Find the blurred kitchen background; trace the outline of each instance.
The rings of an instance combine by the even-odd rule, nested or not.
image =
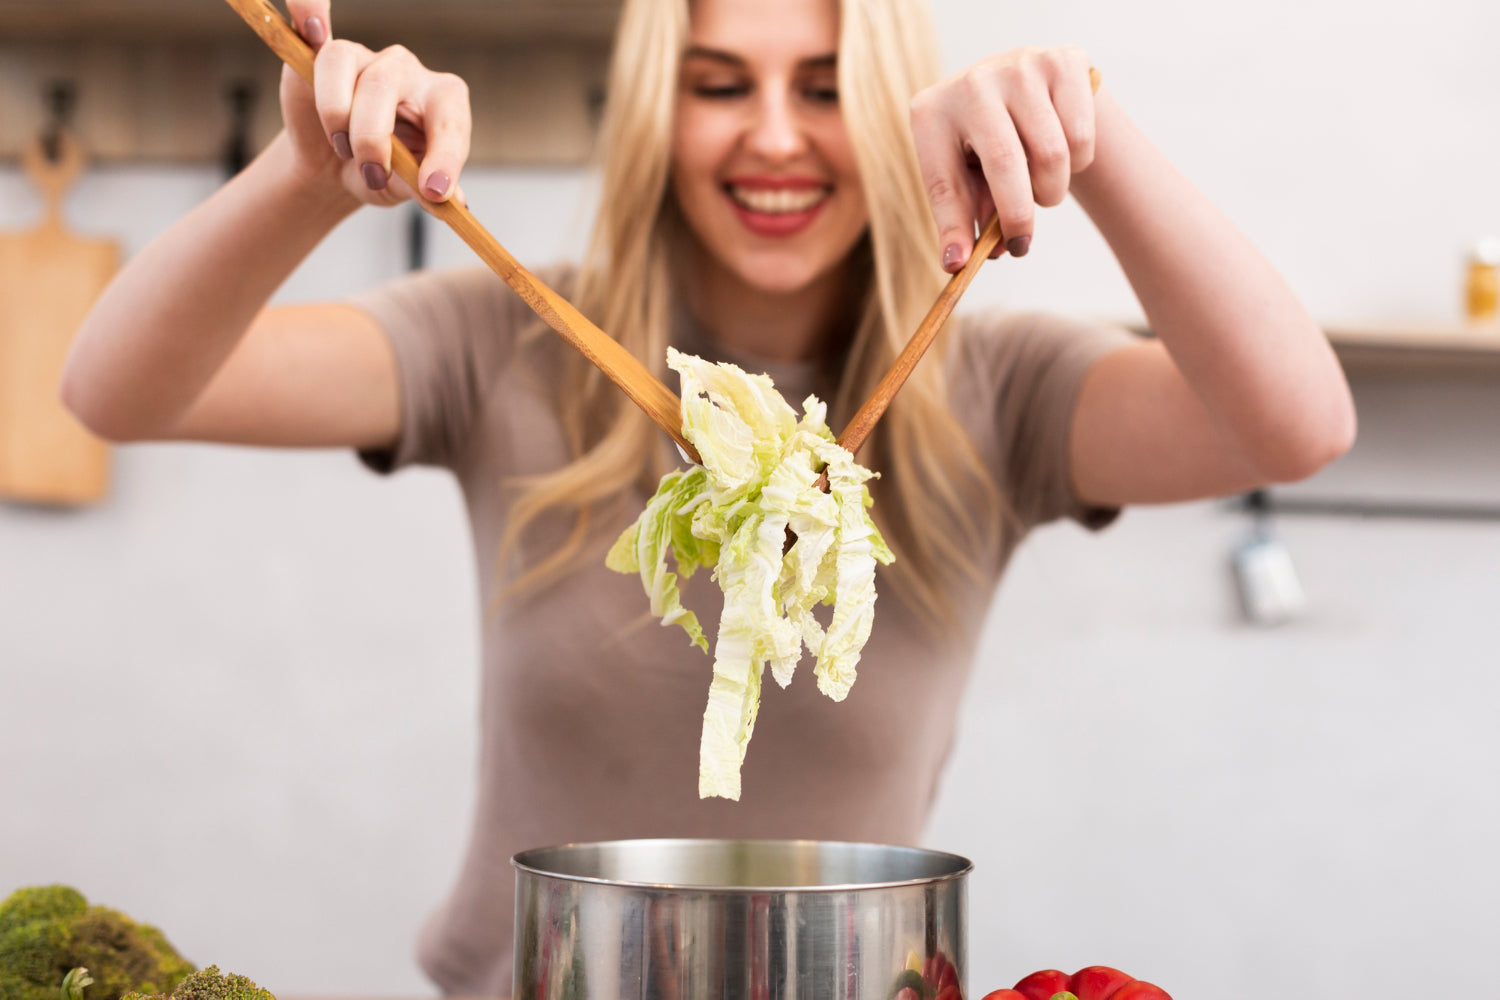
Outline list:
[[[1269,491],[1256,518],[1240,498],[1131,512],[1098,537],[1066,524],[1041,530],[1020,553],[991,616],[927,844],[972,857],[969,993],[976,997],[1037,968],[1111,963],[1196,1000],[1332,995],[1390,998],[1472,983],[1500,940],[1500,407],[1500,326],[1465,324],[1465,278],[1475,244],[1500,230],[1500,118],[1494,58],[1500,7],[1489,0],[1274,0],[1230,5],[1164,0],[934,0],[948,70],[1009,46],[1082,44],[1123,106],[1268,254],[1335,337],[1358,397],[1361,436],[1349,456],[1310,482]],[[473,799],[478,611],[461,500],[446,474],[418,470],[379,480],[344,452],[273,453],[157,443],[108,448],[95,502],[0,502],[0,889],[58,880],[163,928],[191,960],[244,972],[282,996],[431,996],[411,956],[415,929],[454,877]],[[43,204],[19,158],[61,118],[91,161],[65,195],[66,227],[129,255],[211,191],[276,128],[275,60],[218,0],[0,0],[0,232],[18,235],[42,220]],[[608,0],[334,0],[335,32],[375,43],[401,38],[434,64],[469,76],[477,109],[476,165],[462,179],[474,213],[527,264],[569,259],[583,243],[594,197],[587,157],[614,7]],[[1140,315],[1105,246],[1072,204],[1041,214],[1032,255],[989,264],[965,301],[1138,322]],[[409,211],[364,211],[337,231],[287,283],[282,302],[342,295],[424,264],[469,265],[472,255],[444,228]],[[23,393],[0,363],[0,415],[6,401]]]

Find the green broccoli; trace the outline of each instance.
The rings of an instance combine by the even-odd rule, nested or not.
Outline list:
[[[60,987],[72,969],[86,968],[93,981],[86,1000],[118,1000],[130,992],[169,992],[194,969],[156,928],[137,922],[117,911],[88,903],[80,893],[64,885],[20,888],[0,903],[0,1000],[58,1000]],[[75,979],[74,994],[82,987]]]
[[[202,970],[192,973],[182,980],[170,994],[154,994],[134,993],[127,996],[124,1000],[277,1000],[272,994],[240,974],[221,974],[217,966],[210,966]]]

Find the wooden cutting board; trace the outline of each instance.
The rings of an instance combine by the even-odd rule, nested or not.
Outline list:
[[[83,238],[66,230],[62,217],[63,198],[84,167],[84,157],[76,141],[65,132],[59,136],[57,161],[48,160],[38,139],[28,147],[23,157],[26,171],[43,196],[46,213],[39,227],[24,233],[0,233],[0,498],[52,505],[78,505],[101,501],[108,489],[109,449],[66,411],[59,398],[59,378],[70,343],[93,302],[119,267],[120,252],[114,241]]]

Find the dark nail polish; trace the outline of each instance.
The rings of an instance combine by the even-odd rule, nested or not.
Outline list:
[[[347,160],[352,159],[353,153],[349,135],[346,131],[336,131],[331,136],[331,144],[337,156],[342,159]]]
[[[425,194],[432,200],[441,199],[447,192],[451,183],[447,174],[441,171],[435,171],[427,180],[423,189]]]
[[[319,17],[308,17],[304,23],[302,33],[305,40],[315,49],[321,46],[327,39],[327,28]]]
[[[362,165],[361,169],[365,182],[370,190],[383,190],[387,185],[388,177],[386,171],[379,163],[367,162]]]
[[[964,262],[963,254],[959,244],[949,244],[944,248],[942,262],[944,270],[952,272],[961,268]]]
[[[1025,256],[1028,252],[1032,237],[1026,236],[1011,238],[1006,244],[1006,249],[1012,256],[1017,258]]]

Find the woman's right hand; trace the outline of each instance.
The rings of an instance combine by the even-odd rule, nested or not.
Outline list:
[[[419,160],[420,202],[441,202],[460,194],[459,177],[469,152],[471,121],[468,88],[460,76],[429,70],[411,52],[398,44],[378,51],[332,36],[330,0],[287,0],[293,24],[316,53],[313,87],[284,66],[280,94],[284,122],[298,162],[311,179],[328,179],[362,203],[392,206],[417,195],[391,171],[390,138],[395,134]]]

